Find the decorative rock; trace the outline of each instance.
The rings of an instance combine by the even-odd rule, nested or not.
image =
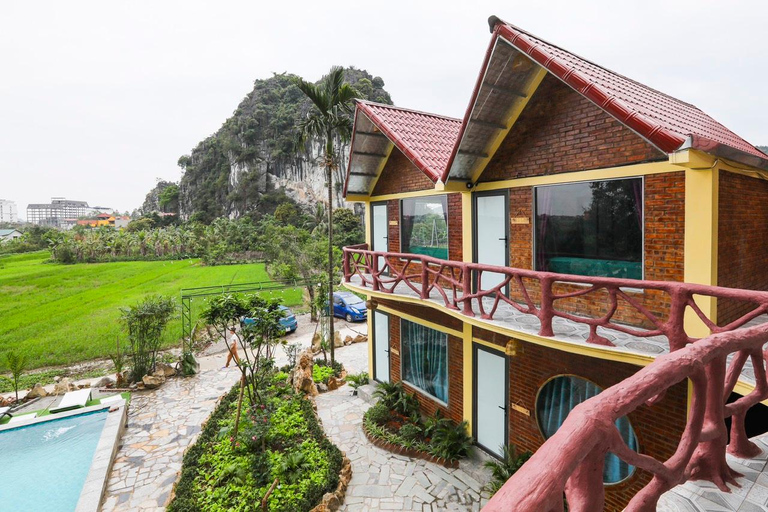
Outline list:
[[[344,346],[344,344],[341,338],[339,331],[335,331],[334,334],[334,347],[338,348]]]
[[[78,389],[76,385],[69,378],[65,377],[55,384],[52,394],[55,395],[62,395],[68,392],[73,391]]]
[[[163,363],[157,363],[156,368],[154,374],[156,376],[162,376],[166,378],[176,375],[176,370],[173,366]]]
[[[293,372],[292,380],[294,389],[299,392],[302,392],[311,396],[314,396],[318,394],[317,387],[316,387],[312,376],[313,356],[311,349],[303,351],[298,359],[298,363]]]
[[[313,354],[318,354],[321,350],[322,335],[318,332],[315,332],[312,338],[311,349]]]
[[[366,335],[358,334],[352,341],[352,343],[359,343],[366,342],[368,341],[368,337]]]
[[[161,386],[165,382],[165,378],[163,376],[153,375],[146,375],[141,379],[145,389],[155,389]]]
[[[93,385],[93,387],[98,388],[110,388],[114,387],[116,383],[114,379],[112,379],[109,377],[103,377]]]
[[[344,345],[350,345],[352,342],[353,344],[353,339],[351,335],[347,335],[344,340]]]
[[[55,375],[53,379],[54,383],[58,383],[61,379],[61,377],[57,375],[56,377]]]
[[[341,383],[339,379],[334,376],[331,376],[328,381],[327,389],[332,391],[333,390],[338,389],[339,386],[340,388]]]
[[[127,372],[123,372],[121,373],[116,373],[116,380],[115,387],[119,388],[123,388],[127,386],[128,385]]]
[[[322,383],[317,383],[316,386],[319,393],[323,393],[328,391],[330,389],[329,388],[326,384]]]
[[[29,399],[48,396],[48,394],[40,383],[36,383],[32,389],[26,395],[25,399]]]

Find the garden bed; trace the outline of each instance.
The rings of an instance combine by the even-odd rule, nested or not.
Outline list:
[[[342,503],[351,472],[350,462],[324,434],[311,401],[294,392],[285,383],[284,374],[277,374],[273,383],[266,392],[265,405],[247,413],[244,407],[237,436],[233,439],[232,429],[236,418],[239,385],[225,396],[205,425],[198,440],[185,454],[181,477],[175,489],[175,496],[168,508],[168,512],[261,510],[261,503],[275,480],[279,481],[267,499],[268,511],[309,511],[321,504],[332,511]]]
[[[379,398],[378,403],[366,411],[363,420],[363,429],[367,439],[377,446],[392,452],[436,463],[448,468],[457,468],[460,460],[468,455],[472,442],[466,431],[466,422],[457,423],[447,418],[441,417],[439,411],[434,417],[424,418],[420,415],[418,402],[414,396],[406,393],[401,384],[381,383],[374,395]]]

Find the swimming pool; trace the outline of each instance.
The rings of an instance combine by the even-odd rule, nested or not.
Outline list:
[[[27,511],[68,512],[75,511],[108,415],[107,409],[52,420],[12,429],[0,431],[0,508],[4,511]]]

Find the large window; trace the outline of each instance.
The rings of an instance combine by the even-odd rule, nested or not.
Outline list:
[[[402,319],[401,324],[401,346],[402,376],[403,380],[445,403],[448,401],[448,364],[447,335],[424,326]]]
[[[638,279],[642,279],[643,231],[643,209],[642,178],[633,178],[537,187],[535,197],[535,264],[537,270],[568,274]]]
[[[448,259],[447,197],[443,195],[408,199],[403,199],[401,205],[401,251],[405,253],[421,254],[443,259]]]
[[[566,375],[557,377],[547,382],[540,390],[536,403],[536,412],[538,424],[545,439],[551,437],[561,426],[572,409],[582,402],[599,394],[602,390],[599,386],[579,377]],[[620,482],[630,476],[634,471],[634,466],[627,464],[612,453],[607,453],[605,460],[603,474],[603,481],[608,484]],[[624,441],[630,449],[637,451],[638,443],[635,433],[627,417],[622,417],[616,421],[616,426]]]

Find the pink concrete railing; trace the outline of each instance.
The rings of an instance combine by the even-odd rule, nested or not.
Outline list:
[[[654,478],[628,503],[627,511],[654,511],[660,495],[688,479],[707,479],[725,491],[738,475],[726,465],[725,451],[744,458],[757,456],[761,450],[747,439],[744,423],[747,410],[768,397],[766,374],[768,323],[746,328],[747,323],[768,311],[768,292],[743,290],[690,284],[576,276],[450,261],[414,254],[373,252],[363,245],[344,248],[344,275],[347,282],[357,275],[362,286],[390,294],[403,283],[423,299],[442,300],[444,306],[474,317],[475,306],[483,319],[492,319],[502,301],[523,313],[534,315],[540,320],[540,336],[553,336],[552,321],[557,316],[590,327],[589,343],[611,344],[596,332],[598,327],[640,337],[663,335],[669,340],[670,351],[631,377],[577,406],[559,429],[488,503],[484,510],[493,511],[562,511],[565,492],[571,512],[590,512],[603,510],[604,496],[602,477],[605,454],[610,451],[627,463],[650,472]],[[615,426],[615,421],[640,407],[658,402],[669,388],[687,378],[693,383],[693,396],[686,426],[674,456],[663,462],[633,451],[625,444]],[[736,300],[755,305],[750,312],[722,327],[712,322],[695,303],[694,296]],[[579,316],[557,308],[556,301],[598,293],[607,292],[610,304],[602,316],[595,318]],[[627,290],[660,291],[669,297],[667,314],[662,317],[653,313]],[[756,385],[752,392],[730,404],[725,404],[749,358],[753,365]],[[653,327],[646,330],[619,323],[614,319],[620,300],[637,312]],[[683,317],[689,307],[714,334],[702,339],[687,335]],[[501,282],[485,290],[481,285],[484,272],[503,275]],[[576,291],[554,292],[555,283],[580,286]],[[732,417],[730,445],[723,419]],[[507,285],[514,286],[516,301],[503,293]],[[533,301],[530,286],[535,286],[538,299]],[[728,355],[735,354],[729,364]]]

